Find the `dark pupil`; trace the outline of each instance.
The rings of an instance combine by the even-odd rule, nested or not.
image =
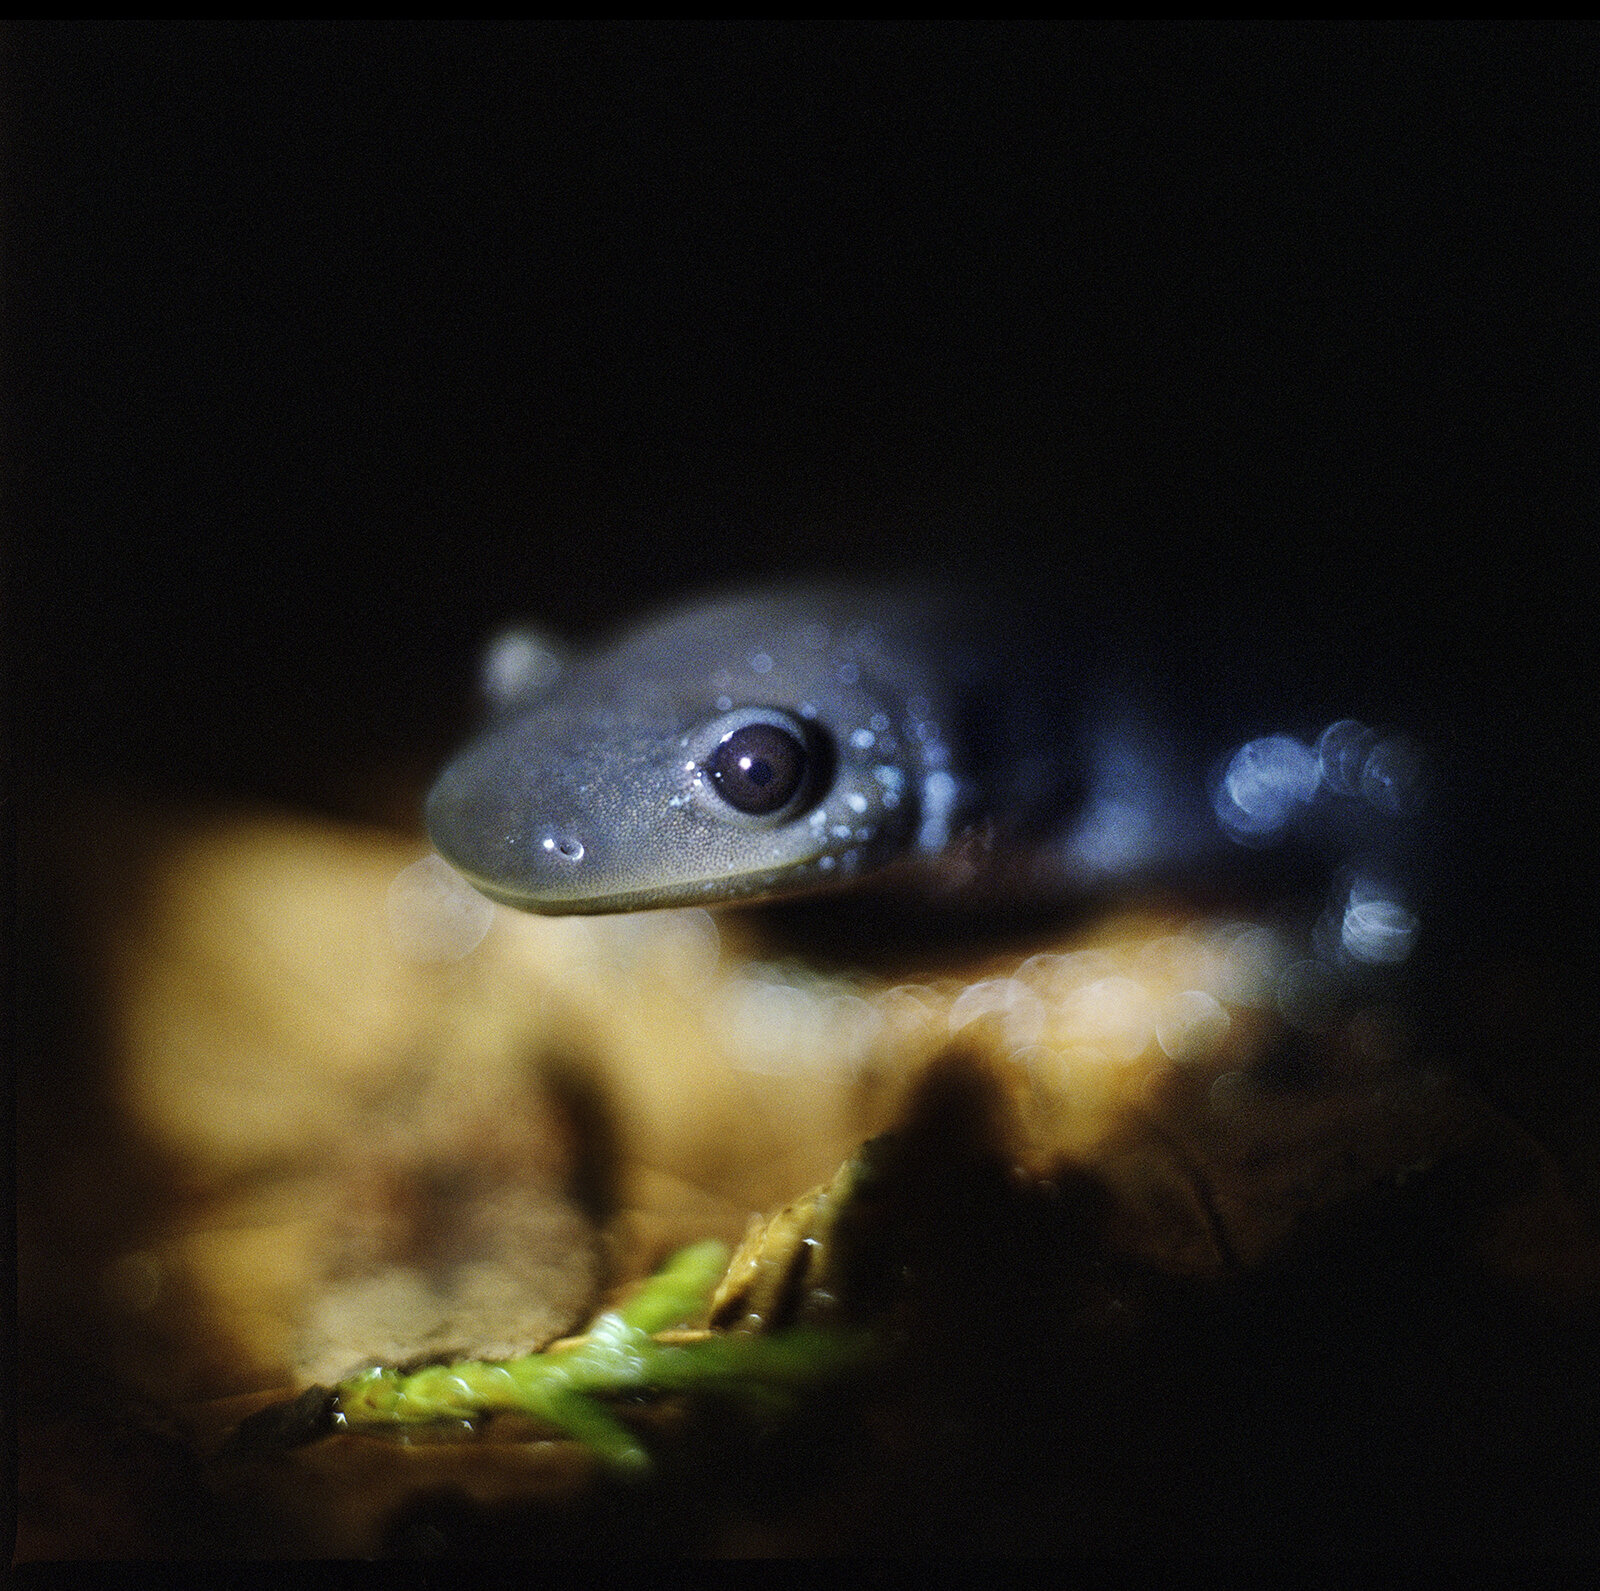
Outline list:
[[[756,723],[735,730],[722,741],[709,760],[708,771],[719,794],[739,811],[757,816],[774,812],[791,800],[804,777],[806,762],[805,748],[792,735],[774,726]]]

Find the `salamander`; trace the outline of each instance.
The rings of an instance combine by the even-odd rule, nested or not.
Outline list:
[[[1234,711],[1207,718],[1151,671],[1142,676],[1082,637],[1075,625],[985,605],[965,593],[801,586],[707,598],[641,624],[587,655],[567,660],[531,632],[511,632],[491,647],[484,667],[490,722],[442,772],[427,799],[427,825],[436,850],[478,890],[503,904],[538,913],[595,913],[753,901],[895,881],[942,897],[978,893],[1040,897],[1120,890],[1152,879],[1204,876],[1276,853],[1311,859],[1322,875],[1336,955],[1377,967],[1407,958],[1418,927],[1412,851],[1423,780],[1413,743],[1346,717],[1294,723]]]

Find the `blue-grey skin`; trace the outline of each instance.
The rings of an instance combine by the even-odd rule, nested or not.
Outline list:
[[[949,677],[931,663],[934,609],[819,590],[711,601],[640,629],[529,694],[502,700],[498,719],[445,770],[428,799],[428,829],[441,854],[482,892],[505,904],[545,913],[585,913],[694,905],[803,892],[854,879],[921,848],[943,848],[953,815]],[[800,793],[794,809],[752,818],[719,797],[703,766],[726,732],[771,708],[815,737],[831,778]]]
[[[486,677],[497,716],[442,774],[428,798],[428,830],[441,855],[483,893],[504,904],[549,915],[708,905],[854,886],[867,878],[920,879],[934,889],[1044,894],[1108,888],[1206,866],[1227,853],[1270,850],[1287,838],[1322,855],[1334,886],[1335,933],[1354,920],[1368,959],[1404,959],[1414,930],[1399,859],[1417,784],[1408,746],[1342,719],[1300,740],[1257,723],[1253,738],[1212,738],[1164,718],[1137,683],[1109,679],[1104,656],[1072,661],[1062,637],[950,596],[797,588],[702,602],[631,631],[610,647],[563,667],[527,637],[512,636],[491,653]],[[754,818],[732,808],[706,771],[725,735],[749,721],[771,722],[809,742],[813,776],[781,810]]]

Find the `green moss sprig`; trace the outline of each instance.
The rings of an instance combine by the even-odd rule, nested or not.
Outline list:
[[[650,1469],[650,1456],[633,1432],[616,1417],[606,1401],[621,1396],[712,1391],[768,1412],[782,1407],[797,1389],[860,1363],[869,1345],[863,1334],[803,1327],[765,1336],[741,1333],[711,1334],[697,1340],[657,1341],[654,1336],[697,1315],[728,1264],[727,1247],[713,1240],[680,1250],[625,1306],[601,1314],[583,1337],[542,1352],[499,1363],[465,1360],[404,1373],[383,1367],[362,1371],[337,1387],[338,1410],[349,1424],[378,1426],[473,1418],[500,1410],[528,1414],[585,1445],[615,1473],[639,1475]]]

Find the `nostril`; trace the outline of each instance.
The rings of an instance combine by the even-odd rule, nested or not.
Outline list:
[[[574,836],[566,835],[548,835],[540,842],[543,850],[566,861],[575,863],[582,860],[585,853],[585,848],[582,842]]]

